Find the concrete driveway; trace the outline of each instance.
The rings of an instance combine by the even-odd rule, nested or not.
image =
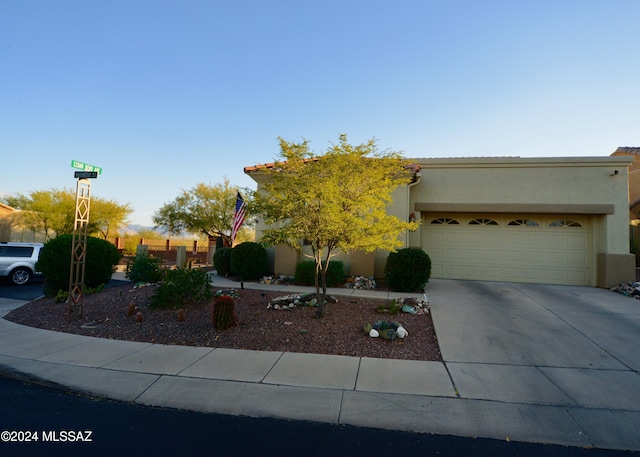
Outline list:
[[[640,370],[640,301],[603,289],[582,287],[489,282],[432,280],[427,286],[434,319],[443,357],[447,362],[463,362],[595,369]]]
[[[550,285],[431,280],[427,286],[435,326],[443,358],[461,398],[479,398],[502,401],[534,401],[549,404],[633,411],[632,423],[636,433],[640,428],[638,412],[640,408],[640,301],[606,290],[594,288]]]

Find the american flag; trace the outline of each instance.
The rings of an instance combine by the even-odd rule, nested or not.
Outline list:
[[[238,191],[236,201],[234,215],[232,226],[231,237],[232,245],[235,240],[237,234],[244,221],[246,214],[246,204],[239,192]]]

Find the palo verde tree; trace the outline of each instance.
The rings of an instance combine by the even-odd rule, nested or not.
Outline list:
[[[324,155],[316,156],[310,151],[308,141],[289,143],[279,137],[282,160],[263,171],[269,175],[254,196],[255,212],[261,215],[267,225],[272,228],[264,230],[262,241],[272,245],[283,244],[302,252],[301,241],[306,241],[313,255],[303,254],[314,259],[316,266],[316,292],[318,304],[317,315],[322,318],[326,296],[326,275],[330,259],[340,251],[346,253],[356,249],[369,252],[379,249],[394,250],[402,245],[399,235],[404,231],[417,229],[417,224],[403,221],[387,213],[386,209],[392,200],[392,192],[399,186],[410,182],[413,174],[407,169],[408,164],[397,152],[379,151],[374,139],[362,144],[354,146],[348,143],[346,135],[340,135],[338,144],[333,145]]]
[[[16,209],[21,210],[14,222],[18,225],[44,234],[47,240],[58,235],[73,233],[75,218],[76,195],[75,191],[68,189],[53,189],[33,191],[27,195],[21,194],[2,197],[0,201]],[[100,235],[105,239],[127,223],[127,219],[132,211],[131,207],[127,204],[122,205],[112,200],[108,200],[92,195],[90,206],[90,220],[87,230],[90,235]]]
[[[230,185],[229,180],[225,178],[223,184],[207,185],[200,183],[190,190],[185,190],[174,200],[162,206],[153,216],[153,222],[157,227],[161,227],[171,233],[176,234],[184,231],[194,234],[201,234],[210,237],[221,237],[226,245],[231,246],[231,232],[238,189]],[[244,224],[250,225],[248,218]],[[243,194],[249,193],[243,190]]]

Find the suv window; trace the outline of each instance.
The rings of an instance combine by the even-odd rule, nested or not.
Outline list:
[[[28,258],[32,256],[34,248],[33,247],[11,246],[0,246],[0,257],[23,257]]]

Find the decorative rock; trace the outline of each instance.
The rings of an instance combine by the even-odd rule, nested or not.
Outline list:
[[[273,276],[267,276],[263,277],[260,281],[260,283],[265,284],[275,284],[279,285],[286,284],[291,284],[292,282],[292,277],[286,276],[275,275]]]
[[[299,294],[277,297],[270,301],[267,305],[267,309],[280,309],[278,310],[286,309],[290,310],[297,306],[317,306],[317,301],[315,293],[307,293],[303,294]],[[325,303],[336,303],[338,302],[337,298],[327,295]]]
[[[387,328],[389,329],[380,330],[379,333],[382,338],[386,340],[395,340],[397,335],[395,330],[391,328]]]
[[[380,334],[379,333],[377,330],[372,328],[369,333],[369,336],[373,338],[375,338],[379,337]]]
[[[403,313],[404,312],[413,314],[417,314],[418,313],[416,309],[416,307],[408,305],[404,304],[401,309]]]
[[[429,313],[429,301],[413,297],[406,297],[398,300],[397,304],[402,306],[402,311],[420,315]]]
[[[361,276],[357,276],[353,277],[348,277],[344,286],[346,288],[359,289],[365,290],[375,289],[377,286],[375,280],[372,276],[368,277]]]
[[[636,299],[640,299],[640,282],[632,282],[628,283],[623,283],[610,289],[613,291],[619,293],[628,297],[631,297]]]
[[[239,293],[237,289],[227,289],[225,290],[220,290],[216,292],[215,297],[226,296],[228,296],[232,298],[237,299],[239,298]]]
[[[400,326],[396,331],[397,337],[401,339],[402,339],[409,334],[408,333],[406,329],[403,328],[405,327]]]

